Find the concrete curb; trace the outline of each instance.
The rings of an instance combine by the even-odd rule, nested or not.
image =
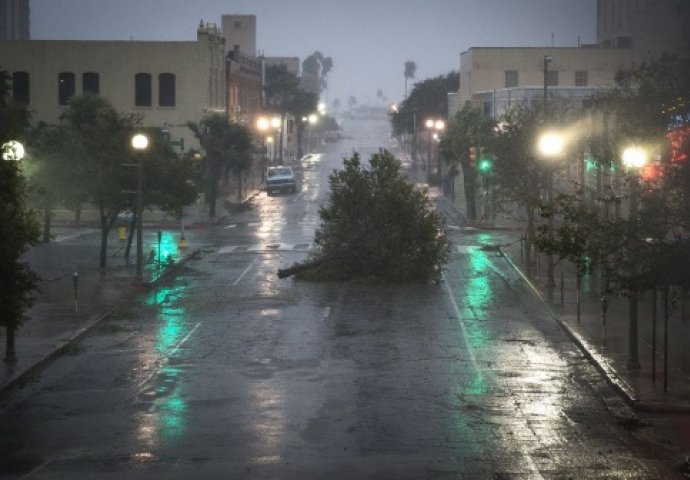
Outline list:
[[[50,351],[46,355],[17,373],[13,378],[0,387],[0,399],[2,399],[17,389],[24,385],[26,381],[49,365],[54,360],[63,354],[68,348],[86,335],[103,320],[113,315],[116,311],[113,307],[105,312],[95,315],[83,325],[70,334],[68,338],[60,342]],[[194,249],[178,261],[166,268],[164,272],[156,278],[148,282],[143,282],[141,285],[149,289],[178,271],[187,261],[198,256],[201,250],[199,249]]]
[[[541,294],[540,290],[536,286],[501,248],[502,255],[513,269],[518,273],[546,308],[552,318],[558,323],[568,336],[572,340],[606,380],[607,382],[631,408],[636,409],[638,401],[632,388],[622,379],[618,375],[608,362],[604,359],[593,349],[589,347],[589,343],[578,333],[571,328],[568,324],[561,320]]]
[[[26,380],[39,372],[55,359],[61,355],[74,343],[86,335],[91,330],[103,320],[113,314],[115,310],[112,309],[103,313],[94,316],[83,325],[75,331],[66,339],[60,342],[46,355],[16,374],[15,376],[0,388],[0,400],[24,384]]]
[[[502,255],[511,266],[523,279],[548,310],[551,316],[561,327],[603,377],[606,381],[630,408],[637,412],[657,414],[690,414],[690,405],[674,403],[661,403],[644,401],[637,397],[633,388],[618,374],[613,366],[582,336],[556,314],[537,287],[501,248]]]

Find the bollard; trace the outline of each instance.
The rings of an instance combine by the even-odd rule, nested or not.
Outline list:
[[[158,248],[158,269],[160,269],[161,263],[161,247],[162,233],[160,230],[157,232]]]
[[[606,346],[607,342],[607,313],[608,303],[607,298],[605,295],[601,297],[601,313],[602,329],[603,345]]]
[[[73,274],[74,299],[74,306],[75,314],[78,314],[78,290],[79,276],[78,271],[75,270]]]

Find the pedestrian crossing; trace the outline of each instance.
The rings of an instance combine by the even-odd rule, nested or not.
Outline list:
[[[221,254],[227,254],[247,252],[259,252],[282,251],[310,251],[314,249],[314,245],[311,243],[262,243],[260,244],[228,245],[220,248],[216,253]],[[486,250],[486,247],[475,245],[455,245],[456,251],[461,254],[471,254],[479,251]]]
[[[313,244],[309,243],[285,244],[287,243],[269,243],[263,244],[229,245],[222,247],[216,252],[219,254],[226,254],[241,253],[245,252],[249,253],[279,251],[294,251],[298,252],[305,251],[309,251],[313,249]]]

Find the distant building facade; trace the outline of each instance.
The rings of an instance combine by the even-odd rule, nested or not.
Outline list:
[[[242,53],[253,58],[257,56],[256,38],[257,38],[257,21],[255,15],[222,15],[221,20],[221,34],[225,40],[225,55],[233,51],[237,45]]]
[[[253,121],[261,113],[262,101],[262,64],[260,59],[243,53],[237,44],[234,49],[229,52],[226,58],[227,98],[227,109],[230,120],[248,125],[253,128]]]
[[[26,40],[30,39],[30,13],[29,0],[0,0],[0,40]]]
[[[265,67],[277,65],[285,65],[288,72],[292,73],[297,76],[300,76],[301,68],[301,63],[299,57],[278,57],[272,56],[270,57],[263,57]]]
[[[633,53],[629,50],[615,52],[609,49],[585,48],[496,47],[486,48],[481,47],[468,49],[460,55],[460,87],[452,102],[454,107],[453,114],[468,102],[481,106],[485,114],[497,118],[512,106],[535,97],[543,98],[544,72],[544,60],[547,56],[550,60],[547,64],[547,92],[549,96],[558,96],[581,102],[595,93],[612,88],[615,83],[615,72],[632,61]]]
[[[129,41],[62,41],[52,40],[0,41],[0,65],[12,76],[12,96],[30,107],[34,121],[57,123],[70,98],[74,95],[90,91],[108,99],[119,112],[143,114],[145,126],[161,128],[180,151],[190,148],[198,148],[198,142],[187,126],[188,121],[199,121],[210,112],[227,112],[224,43],[215,23],[198,27],[196,41],[177,42]]]
[[[617,71],[666,52],[674,53],[690,46],[689,38],[690,1],[684,0],[597,0],[597,44],[580,47],[536,48],[506,47],[494,48],[474,47],[460,54],[460,88],[449,95],[449,116],[453,115],[469,102],[482,107],[485,113],[497,117],[512,105],[543,95],[544,75],[544,59],[547,55],[553,60],[548,64],[546,80],[548,95],[566,97],[575,102],[584,101],[594,93],[615,87],[615,75]]]
[[[604,48],[630,48],[649,54],[658,54],[664,52],[672,52],[690,46],[690,2],[686,0],[597,0],[597,44]]]

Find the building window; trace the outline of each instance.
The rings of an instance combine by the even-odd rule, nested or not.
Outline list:
[[[82,75],[82,85],[84,93],[89,93],[100,94],[99,74],[94,72],[87,72]]]
[[[559,82],[558,81],[558,71],[550,70],[548,70],[547,73],[546,81],[548,86],[558,86]]]
[[[159,75],[159,106],[164,107],[174,107],[176,99],[175,93],[175,75],[170,73],[163,73]]]
[[[12,85],[13,99],[26,105],[30,105],[29,72],[14,72],[12,76]]]
[[[575,86],[587,86],[588,84],[588,72],[586,71],[576,71],[575,74]]]
[[[152,86],[151,75],[147,73],[137,73],[135,76],[135,106],[152,106]]]
[[[75,93],[75,77],[74,73],[68,72],[61,72],[58,76],[58,91],[59,105],[63,106],[67,105],[69,100]]]
[[[518,86],[518,71],[512,70],[509,70],[505,71],[505,87],[508,88],[513,88]]]

